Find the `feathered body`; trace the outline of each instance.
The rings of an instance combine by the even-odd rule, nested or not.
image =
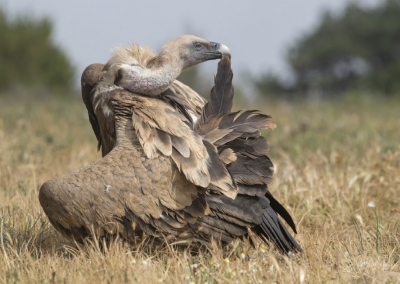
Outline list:
[[[175,80],[175,76],[166,89],[157,94],[151,93],[142,94],[132,91],[136,86],[129,74],[131,70],[120,71],[128,65],[142,68],[141,79],[160,75],[160,70],[173,69],[168,62],[179,61],[176,57],[167,57],[171,44],[157,56],[148,49],[134,45],[116,51],[106,66],[98,64],[90,65],[82,74],[82,96],[89,113],[89,117],[104,158],[76,172],[45,182],[40,191],[40,201],[52,224],[66,236],[80,240],[94,232],[98,235],[117,234],[131,241],[143,231],[153,236],[166,236],[170,240],[183,240],[207,243],[212,238],[226,242],[247,234],[250,228],[272,241],[282,253],[302,250],[276,214],[280,214],[295,232],[295,225],[289,214],[268,190],[267,185],[272,179],[273,166],[266,154],[269,145],[260,134],[260,129],[276,128],[270,116],[261,114],[256,111],[231,112],[233,95],[232,76],[229,56],[222,56],[211,94],[211,99],[208,103],[190,88]],[[192,64],[176,62],[172,65]],[[147,88],[138,87],[138,92]],[[186,53],[180,49],[175,52]]]

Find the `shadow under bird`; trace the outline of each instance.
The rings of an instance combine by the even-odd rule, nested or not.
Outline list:
[[[281,253],[285,254],[302,250],[278,216],[279,214],[296,233],[295,225],[290,215],[269,191],[267,185],[272,179],[273,165],[266,154],[270,147],[260,133],[260,129],[272,129],[276,126],[271,117],[255,111],[244,111],[232,112],[234,89],[232,85],[231,57],[229,47],[192,36],[182,36],[166,43],[158,54],[154,54],[150,49],[136,45],[117,49],[107,64],[93,64],[87,67],[82,75],[82,97],[88,111],[90,121],[102,152],[103,158],[88,166],[77,171],[45,182],[40,189],[39,200],[52,225],[65,236],[81,242],[85,237],[118,235],[129,241],[141,236],[143,232],[155,237],[165,238],[169,241],[209,243],[213,239],[227,243],[238,237],[247,235],[249,229],[272,242]],[[221,59],[209,102],[176,79],[182,71],[196,64],[213,59]]]

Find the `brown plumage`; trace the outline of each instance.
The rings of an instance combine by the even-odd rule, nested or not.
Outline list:
[[[286,210],[272,196],[266,185],[272,178],[272,163],[265,154],[268,149],[268,145],[258,129],[274,128],[275,124],[270,117],[253,111],[231,113],[233,95],[232,76],[229,56],[224,56],[220,61],[210,102],[206,102],[191,89],[174,79],[160,94],[151,93],[139,94],[125,87],[138,87],[125,78],[125,86],[119,85],[124,75],[113,64],[131,60],[139,48],[135,46],[131,51],[125,49],[119,59],[114,58],[104,67],[97,64],[89,66],[82,75],[82,93],[84,102],[87,107],[91,124],[102,149],[103,158],[89,166],[70,174],[48,181],[41,187],[39,197],[42,206],[54,227],[66,236],[79,241],[95,232],[98,237],[117,234],[128,240],[132,240],[143,232],[156,237],[167,236],[169,240],[185,240],[206,243],[212,238],[226,242],[247,234],[249,227],[273,242],[280,252],[301,251],[300,247],[287,230],[276,214],[281,215],[295,232],[294,222]],[[160,65],[158,56],[146,56],[144,61],[136,59],[145,69]],[[163,60],[168,62],[166,55],[162,49]],[[114,82],[110,78],[110,69],[114,76]]]

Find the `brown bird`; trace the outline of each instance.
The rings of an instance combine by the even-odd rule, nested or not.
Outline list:
[[[192,36],[182,36],[165,44],[158,56],[146,48],[134,45],[129,48],[120,48],[106,65],[96,64],[88,66],[82,75],[82,96],[89,113],[89,118],[102,151],[103,158],[89,166],[72,173],[45,182],[40,189],[39,200],[52,225],[65,236],[80,241],[89,236],[119,235],[128,240],[133,240],[144,232],[155,237],[166,236],[169,241],[191,241],[207,244],[212,238],[226,243],[247,234],[250,228],[271,241],[283,254],[302,250],[277,215],[281,216],[296,233],[295,225],[290,215],[268,190],[267,184],[272,180],[273,166],[266,153],[269,149],[267,142],[260,134],[260,129],[276,128],[270,116],[261,114],[256,111],[231,112],[233,96],[232,75],[230,64],[230,51],[226,46]],[[183,70],[198,63],[222,57],[208,103],[190,88],[175,80]]]

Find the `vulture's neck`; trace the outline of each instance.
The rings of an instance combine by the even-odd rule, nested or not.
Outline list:
[[[116,80],[117,85],[123,88],[139,94],[150,95],[158,95],[165,91],[181,73],[183,71],[184,65],[182,61],[179,57],[171,56],[167,56],[162,52],[150,62],[149,67],[145,68],[135,64],[130,65],[128,64],[120,64],[117,70],[112,71]]]

